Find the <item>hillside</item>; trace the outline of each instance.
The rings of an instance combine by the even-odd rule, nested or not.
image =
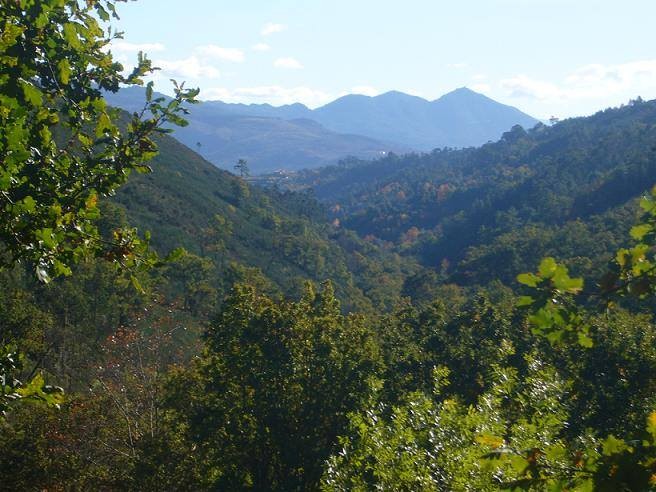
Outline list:
[[[225,270],[233,261],[247,267],[256,267],[283,292],[294,296],[300,292],[304,280],[322,281],[329,278],[335,281],[339,297],[345,301],[345,306],[369,309],[373,306],[389,306],[401,290],[404,277],[417,268],[414,264],[362,241],[353,234],[329,224],[325,210],[313,199],[300,193],[283,193],[251,187],[243,180],[214,166],[171,137],[164,137],[158,142],[160,153],[151,163],[152,174],[133,174],[129,181],[116,195],[113,202],[124,207],[130,224],[152,232],[152,244],[158,251],[167,252],[181,245],[196,254],[210,258],[218,268],[215,283],[224,283]]]
[[[624,207],[656,182],[656,101],[646,102],[637,101],[625,107],[600,112],[591,117],[566,120],[552,127],[541,125],[528,131],[516,126],[498,141],[475,149],[455,150],[436,150],[428,154],[392,155],[374,162],[348,161],[339,166],[298,174],[291,186],[312,187],[317,197],[329,205],[344,225],[371,239],[394,243],[398,250],[442,271],[458,283],[484,283],[497,278],[512,284],[516,272],[530,268],[532,257],[550,255],[569,259],[569,264],[581,273],[600,269],[634,218],[634,207]]]

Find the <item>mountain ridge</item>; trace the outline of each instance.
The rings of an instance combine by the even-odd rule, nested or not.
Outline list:
[[[196,106],[188,118],[190,125],[176,132],[176,138],[205,157],[219,167],[230,169],[238,159],[246,159],[254,175],[283,169],[290,171],[334,164],[347,157],[373,160],[390,152],[402,153],[414,150],[429,151],[435,148],[476,146],[498,138],[517,123],[528,129],[539,121],[513,107],[504,105],[466,88],[459,88],[433,101],[396,91],[391,91],[375,96],[349,94],[316,109],[311,109],[299,103],[277,106],[269,104],[236,104],[219,101],[206,101]],[[110,103],[129,111],[141,110],[145,97],[143,88],[128,88],[107,96]]]
[[[349,134],[357,134],[385,142],[397,143],[415,150],[429,151],[438,147],[466,147],[480,145],[499,138],[503,132],[518,124],[527,129],[537,124],[538,120],[514,107],[496,101],[466,87],[460,87],[433,100],[395,90],[372,96],[360,94],[347,94],[313,110],[299,103],[275,107],[269,104],[233,104],[215,100],[209,103],[225,111],[289,119],[301,116],[313,119],[332,131]]]

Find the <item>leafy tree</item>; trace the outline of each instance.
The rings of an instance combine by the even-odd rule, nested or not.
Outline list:
[[[38,276],[44,281],[53,275],[70,273],[70,264],[100,244],[94,221],[98,216],[97,198],[110,194],[125,181],[131,170],[147,171],[146,161],[156,153],[156,146],[151,137],[155,132],[168,132],[161,125],[168,123],[184,125],[182,102],[192,102],[199,90],[188,90],[176,85],[176,96],[164,107],[161,99],[152,100],[152,83],[147,85],[147,102],[141,112],[133,114],[128,122],[119,123],[119,111],[108,108],[103,97],[103,91],[117,92],[122,84],[143,84],[142,78],[153,70],[150,60],[141,54],[134,70],[126,76],[122,65],[114,61],[108,43],[119,36],[104,26],[111,16],[117,18],[114,1],[94,0],[81,3],[76,0],[19,0],[1,3],[0,76],[0,211],[0,259],[5,266],[28,260],[34,262]],[[138,245],[131,231],[121,231],[114,238],[111,252],[116,260],[130,259],[130,247]]]
[[[567,465],[564,445],[558,435],[567,424],[565,400],[566,383],[557,377],[556,373],[535,355],[526,356],[530,370],[527,377],[520,378],[516,369],[506,364],[515,350],[506,339],[498,345],[497,361],[488,368],[492,384],[473,404],[466,404],[457,398],[447,396],[450,370],[440,366],[434,370],[434,388],[431,394],[416,392],[408,394],[403,403],[392,407],[374,400],[365,412],[351,414],[348,435],[339,440],[343,448],[329,459],[321,488],[326,491],[368,490],[437,491],[494,490],[515,488],[523,476],[524,469],[534,467],[531,460],[538,459],[548,470],[545,475],[556,474]],[[512,447],[522,450],[507,461],[484,461],[481,457]],[[549,452],[538,456],[532,450],[539,446]]]
[[[244,159],[239,159],[237,163],[235,164],[234,169],[238,172],[240,177],[244,178],[249,176],[250,172],[248,164],[246,160]]]
[[[151,137],[156,133],[171,131],[161,127],[167,123],[185,125],[183,102],[193,102],[199,90],[185,90],[183,85],[175,85],[175,97],[164,107],[162,99],[152,99],[153,84],[147,84],[145,104],[142,111],[124,119],[118,110],[107,108],[102,91],[117,92],[122,84],[143,84],[143,77],[154,70],[149,59],[140,53],[137,65],[129,75],[124,75],[122,65],[114,61],[108,43],[121,35],[113,34],[106,23],[117,16],[114,1],[102,0],[17,0],[0,2],[0,212],[0,267],[11,267],[20,262],[31,262],[40,281],[48,282],[51,277],[71,273],[71,265],[92,251],[101,252],[123,266],[136,265],[153,260],[145,251],[145,243],[138,239],[134,229],[116,230],[109,241],[103,242],[94,223],[99,215],[98,198],[112,194],[126,180],[131,170],[147,171],[146,161],[156,154],[157,148]],[[4,361],[1,377],[9,382],[14,358],[10,349],[0,351]],[[1,404],[21,393],[12,390],[8,393],[3,384]]]
[[[372,332],[360,316],[343,316],[330,284],[325,284],[322,292],[317,293],[309,286],[299,302],[275,301],[258,293],[249,286],[237,285],[207,333],[207,351],[200,363],[194,383],[187,384],[189,394],[175,396],[178,410],[189,429],[190,441],[198,443],[205,468],[203,486],[222,489],[295,490],[316,486],[322,471],[323,460],[327,458],[346,423],[346,413],[360,407],[371,379],[380,368],[380,355]]]

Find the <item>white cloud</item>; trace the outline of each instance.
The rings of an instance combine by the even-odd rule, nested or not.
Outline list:
[[[354,94],[360,94],[370,96],[372,97],[381,94],[381,91],[371,86],[356,86],[351,88],[349,93]]]
[[[599,64],[591,64],[580,68],[566,78],[566,83],[574,85],[598,85],[602,84],[622,86],[629,86],[636,83],[652,82],[656,82],[656,59],[652,60],[643,60],[607,66]]]
[[[261,34],[263,36],[268,36],[272,34],[281,32],[287,29],[287,26],[283,24],[273,23],[269,22],[262,27]]]
[[[642,60],[613,65],[591,64],[579,68],[565,77],[561,83],[557,84],[552,82],[530,78],[525,75],[519,75],[501,81],[501,87],[507,91],[510,96],[553,102],[561,102],[579,99],[605,98],[630,93],[635,96],[642,91],[653,92],[653,88],[656,84],[656,59],[651,60]]]
[[[553,83],[533,79],[525,75],[521,74],[501,81],[501,87],[507,91],[511,97],[520,97],[544,100],[558,98],[561,96],[561,90]]]
[[[456,69],[463,69],[468,67],[469,65],[468,63],[464,62],[460,62],[456,63],[452,63],[447,65],[447,68]]]
[[[220,72],[214,66],[201,62],[195,55],[187,58],[178,60],[156,60],[153,64],[161,69],[160,76],[180,77],[195,79],[202,78],[215,79],[220,77]]]
[[[274,65],[276,68],[293,69],[302,69],[303,65],[299,61],[294,58],[290,57],[282,57],[284,58],[279,58],[275,60]]]
[[[244,53],[242,50],[234,48],[227,48],[211,44],[196,47],[195,51],[199,54],[209,58],[217,59],[235,62],[243,62],[245,58]]]
[[[279,86],[257,86],[255,87],[246,87],[231,89],[220,87],[216,87],[202,90],[201,94],[201,98],[205,100],[221,100],[225,102],[236,103],[267,103],[275,105],[291,104],[297,102],[302,103],[310,107],[316,107],[324,104],[334,99],[332,95],[320,90],[302,86],[298,87],[287,88]]]
[[[110,47],[111,51],[115,53],[137,53],[141,51],[148,53],[156,52],[160,52],[165,50],[165,46],[160,43],[147,43],[137,44],[131,43],[121,40],[115,40],[111,42]]]
[[[264,43],[258,43],[251,47],[253,51],[265,52],[270,50],[271,48],[268,44]]]
[[[492,90],[491,89],[490,85],[485,83],[477,83],[469,85],[469,88],[474,91],[480,93],[488,93]]]

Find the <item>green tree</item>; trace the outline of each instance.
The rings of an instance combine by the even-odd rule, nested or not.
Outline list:
[[[656,404],[654,397],[653,316],[628,312],[617,305],[637,306],[629,297],[652,300],[655,292],[656,188],[640,202],[644,217],[630,232],[637,244],[617,252],[597,294],[584,298],[583,279],[570,277],[568,269],[551,258],[542,259],[536,273],[519,274],[518,279],[532,294],[518,298],[516,311],[509,317],[499,318],[493,311],[477,309],[465,317],[476,327],[476,347],[486,340],[495,344],[483,350],[471,350],[466,326],[459,323],[458,337],[450,336],[448,345],[435,345],[436,355],[456,376],[454,393],[446,392],[442,379],[437,379],[437,391],[428,397],[425,391],[404,396],[400,405],[391,407],[377,394],[366,411],[351,414],[348,434],[340,439],[344,449],[330,457],[322,485],[327,490],[653,490],[656,480]],[[460,381],[474,363],[486,372],[477,393]],[[514,355],[515,347],[506,337],[513,337],[524,345],[523,351]],[[427,357],[422,351],[436,343],[430,339],[417,351]],[[418,316],[413,315],[402,318],[406,324]],[[496,346],[498,355],[488,352]],[[506,324],[513,320],[512,331]]]
[[[134,229],[116,230],[109,241],[102,239],[94,222],[99,217],[98,198],[109,195],[126,180],[131,170],[148,171],[146,162],[158,152],[152,135],[171,131],[164,124],[184,125],[185,102],[193,103],[198,92],[175,84],[175,96],[166,106],[163,99],[153,99],[153,84],[146,84],[146,101],[142,110],[128,117],[106,106],[103,91],[117,92],[123,84],[143,84],[143,77],[153,71],[151,60],[139,53],[137,65],[129,75],[123,75],[124,67],[113,59],[109,43],[120,35],[111,32],[110,20],[117,17],[114,0],[16,0],[0,2],[0,269],[25,262],[31,264],[40,280],[47,282],[51,277],[71,273],[71,265],[91,252],[101,253],[125,267],[153,261]],[[35,380],[24,386],[13,376],[19,356],[8,348],[1,351],[3,362],[0,374],[7,384],[3,384],[0,405],[25,394]]]
[[[237,163],[235,164],[234,168],[239,174],[242,178],[249,177],[250,173],[249,167],[247,161],[244,159],[239,159]]]
[[[339,440],[343,448],[329,459],[322,482],[322,490],[329,491],[398,490],[402,491],[485,490],[514,489],[537,455],[533,456],[532,450],[539,447],[547,451],[538,457],[547,469],[543,476],[556,475],[567,467],[565,448],[559,435],[567,424],[565,406],[566,385],[553,370],[535,355],[526,356],[530,374],[523,378],[507,363],[515,350],[507,340],[502,340],[497,349],[497,361],[487,369],[492,384],[469,406],[456,397],[449,397],[447,393],[449,370],[441,366],[434,371],[434,389],[430,395],[418,392],[407,394],[402,404],[391,407],[374,399],[365,412],[350,414],[349,434]],[[488,461],[481,459],[487,454],[506,450],[511,447],[520,450],[508,460]],[[568,485],[576,482],[562,482]]]
[[[0,163],[0,260],[5,266],[28,260],[34,263],[38,277],[45,280],[54,275],[70,273],[70,264],[101,243],[93,221],[98,217],[97,198],[110,194],[126,180],[131,170],[147,171],[146,161],[156,154],[156,146],[151,137],[155,132],[168,132],[161,125],[168,123],[184,125],[182,102],[192,102],[199,90],[188,90],[176,85],[176,97],[163,107],[161,99],[152,100],[152,83],[147,86],[147,100],[142,111],[120,121],[119,110],[107,108],[102,91],[116,92],[124,84],[143,84],[143,77],[154,70],[149,59],[140,53],[137,65],[129,75],[123,75],[124,67],[113,59],[109,42],[118,36],[106,25],[112,15],[117,18],[114,1],[102,0],[18,0],[0,3]],[[130,230],[115,235],[112,247],[115,259],[124,261],[129,258],[130,247],[137,244]]]
[[[310,286],[299,302],[275,301],[246,286],[236,286],[207,333],[207,352],[202,360],[190,395],[176,397],[193,441],[198,443],[205,466],[205,487],[233,490],[251,488],[255,490],[299,490],[316,486],[322,472],[323,462],[329,455],[346,423],[346,414],[360,407],[372,377],[380,371],[380,354],[373,334],[361,316],[343,316],[330,284],[325,284],[322,292],[316,294]]]

